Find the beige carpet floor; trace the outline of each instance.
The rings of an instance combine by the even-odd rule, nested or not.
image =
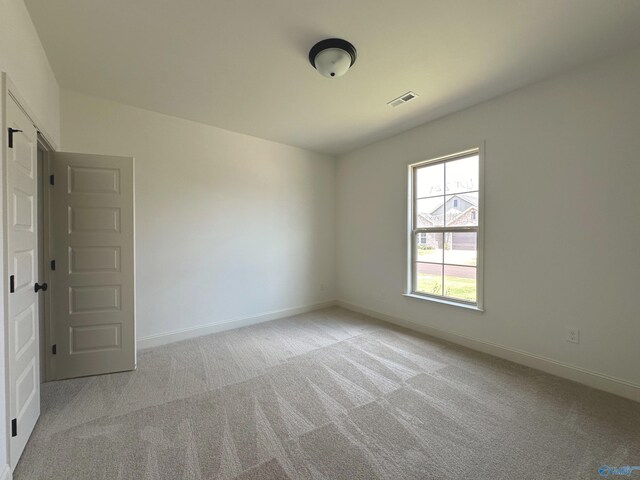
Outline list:
[[[137,371],[43,384],[42,415],[14,474],[14,479],[368,479],[597,479],[600,466],[640,465],[640,404],[447,343],[384,324],[342,309],[333,308],[190,340],[140,352]]]

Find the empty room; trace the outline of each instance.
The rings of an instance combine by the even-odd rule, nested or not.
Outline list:
[[[571,479],[640,478],[640,0],[273,0],[106,0],[0,0],[0,174],[2,271],[0,275],[0,480],[176,480]]]

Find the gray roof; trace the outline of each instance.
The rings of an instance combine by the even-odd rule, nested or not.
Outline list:
[[[478,206],[478,200],[472,196],[467,194],[461,193],[459,194],[453,194],[452,197],[456,196],[462,199],[475,206]]]
[[[453,194],[451,195],[449,200],[454,199],[452,198],[456,197],[460,198],[467,202],[476,207],[478,206],[478,200],[472,196],[468,194],[460,193],[456,193],[458,194]],[[439,205],[430,213],[432,213],[439,209],[443,205]]]

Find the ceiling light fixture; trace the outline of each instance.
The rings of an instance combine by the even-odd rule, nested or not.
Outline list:
[[[314,45],[309,52],[309,60],[313,67],[317,69],[322,75],[329,78],[338,77],[344,75],[355,62],[357,53],[355,47],[348,41],[336,38],[322,40]]]

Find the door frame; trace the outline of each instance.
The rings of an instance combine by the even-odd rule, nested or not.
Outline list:
[[[37,137],[37,149],[43,152],[42,160],[38,159],[38,171],[42,188],[39,192],[38,213],[38,219],[41,229],[39,243],[41,240],[40,261],[39,268],[42,267],[42,280],[51,286],[51,270],[49,262],[51,258],[51,231],[50,227],[51,219],[51,192],[49,180],[51,173],[51,154],[54,150],[39,131]],[[41,383],[55,380],[55,374],[51,346],[54,342],[52,341],[51,308],[51,295],[43,295],[41,299],[42,303],[42,311],[39,316],[41,365],[40,372]]]
[[[0,309],[3,319],[3,333],[4,337],[2,359],[4,363],[3,370],[0,375],[4,375],[4,396],[0,405],[4,410],[0,424],[0,431],[4,428],[5,448],[5,455],[8,466],[12,471],[18,461],[11,458],[10,403],[10,382],[8,336],[8,300],[9,292],[7,279],[8,275],[7,232],[6,228],[7,214],[6,184],[7,166],[7,149],[5,132],[7,127],[6,105],[10,98],[15,102],[35,127],[38,133],[38,145],[42,145],[49,152],[58,150],[58,146],[49,133],[40,126],[44,125],[38,118],[5,72],[0,72],[0,202],[2,206],[2,217],[0,221],[0,244],[2,259],[2,264],[0,270]],[[43,245],[43,258],[48,255],[48,245]],[[48,240],[48,221],[45,216],[47,227],[45,239]],[[39,331],[40,335],[45,335],[45,342],[49,341],[45,332]],[[49,161],[44,160],[43,165],[43,176],[45,163],[47,170]],[[48,372],[41,372],[41,381],[43,373],[48,379]],[[48,279],[48,269],[44,268],[46,277]],[[5,467],[0,464],[0,473]],[[45,327],[49,323],[45,317]],[[45,308],[45,313],[51,309]],[[40,321],[37,326],[40,330]],[[39,204],[37,208],[43,206]]]

